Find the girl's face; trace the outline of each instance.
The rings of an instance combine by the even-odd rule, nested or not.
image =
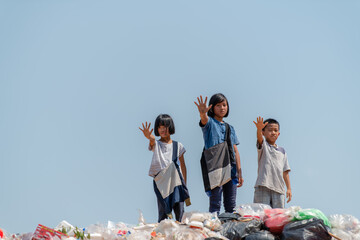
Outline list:
[[[159,126],[158,131],[158,132],[160,136],[160,137],[165,138],[170,136],[168,127],[164,126]]]
[[[227,101],[225,100],[221,102],[216,104],[213,109],[214,111],[215,116],[220,117],[218,118],[223,118],[227,113],[228,112],[228,108]]]

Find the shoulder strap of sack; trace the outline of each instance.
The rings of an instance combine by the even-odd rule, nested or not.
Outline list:
[[[227,123],[225,123],[226,127],[225,140],[227,142],[229,153],[230,151],[230,156],[231,162],[235,162],[233,151],[233,148],[231,140],[231,129],[229,124]]]
[[[175,162],[177,162],[178,156],[178,143],[177,141],[173,141],[173,149],[172,160]]]

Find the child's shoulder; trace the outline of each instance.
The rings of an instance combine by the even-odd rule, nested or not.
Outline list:
[[[286,154],[286,152],[284,148],[279,146],[277,148],[278,151],[284,154]]]

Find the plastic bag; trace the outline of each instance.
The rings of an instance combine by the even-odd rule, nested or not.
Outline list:
[[[349,215],[345,215],[333,214],[335,215],[330,215],[328,219],[329,219],[330,222],[332,227],[331,232],[332,233],[338,237],[344,240],[347,240],[360,239],[360,221],[356,218],[353,216]]]
[[[160,233],[167,236],[172,236],[173,234],[173,232],[177,231],[179,227],[181,226],[174,221],[175,220],[167,219],[163,219],[154,230],[156,233]]]
[[[240,215],[237,213],[230,213],[227,212],[223,213],[218,216],[219,220],[223,223],[230,221],[234,221],[232,220],[239,221],[241,219],[241,215]]]
[[[250,234],[244,238],[246,239],[244,240],[275,240],[274,234],[273,236],[269,231],[262,230],[264,231],[261,231]]]
[[[130,227],[123,223],[119,222],[120,223],[115,223],[111,221],[108,221],[107,224],[93,224],[87,227],[85,231],[85,234],[90,234],[90,239],[97,240],[108,239],[106,240],[124,239],[131,234],[131,233],[135,231]]]
[[[192,221],[196,221],[203,222],[206,220],[209,220],[216,216],[216,213],[212,214],[207,212],[205,213],[193,211],[194,212],[186,212],[183,214],[182,221],[180,222],[187,224]]]
[[[199,231],[184,227],[180,227],[174,232],[171,239],[178,240],[202,240],[204,239],[204,235]]]
[[[281,234],[285,225],[287,224],[291,221],[291,217],[287,214],[287,210],[285,209],[275,208],[277,209],[265,209],[264,211],[265,215],[264,219],[264,223],[271,233],[276,234]]]
[[[331,228],[331,225],[328,219],[320,210],[316,209],[305,209],[298,211],[295,215],[293,221],[298,221],[305,220],[313,218],[322,219],[325,225]]]
[[[222,230],[220,231],[222,235],[230,239],[235,240],[239,240],[243,238],[252,233],[254,233],[260,231],[262,224],[260,221],[256,220],[250,220],[252,221],[244,222],[227,222],[222,225]]]
[[[360,233],[360,221],[356,218],[353,216],[349,215],[345,215],[333,214],[335,215],[330,215],[329,218],[328,218],[333,229],[334,228],[335,228],[343,230],[346,232],[350,232],[354,234],[359,233]]]
[[[322,219],[311,218],[313,219],[292,222],[288,223],[284,228],[282,234],[282,240],[331,240],[331,237],[332,238],[328,232],[326,227]]]
[[[241,216],[246,217],[253,217],[258,218],[262,220],[265,215],[264,213],[264,209],[272,209],[269,205],[265,204],[255,203],[251,204],[247,204],[241,205],[240,206],[236,208],[236,212],[240,214]]]

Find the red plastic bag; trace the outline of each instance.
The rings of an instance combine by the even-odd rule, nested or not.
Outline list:
[[[33,239],[60,239],[63,237],[61,236],[68,237],[67,235],[63,233],[50,228],[42,225],[40,224],[38,224],[38,227],[37,227],[33,236]]]
[[[264,209],[265,215],[264,222],[266,227],[269,228],[269,231],[274,234],[281,234],[285,225],[291,221],[291,217],[290,216],[286,214],[286,209],[274,208],[276,209]]]

